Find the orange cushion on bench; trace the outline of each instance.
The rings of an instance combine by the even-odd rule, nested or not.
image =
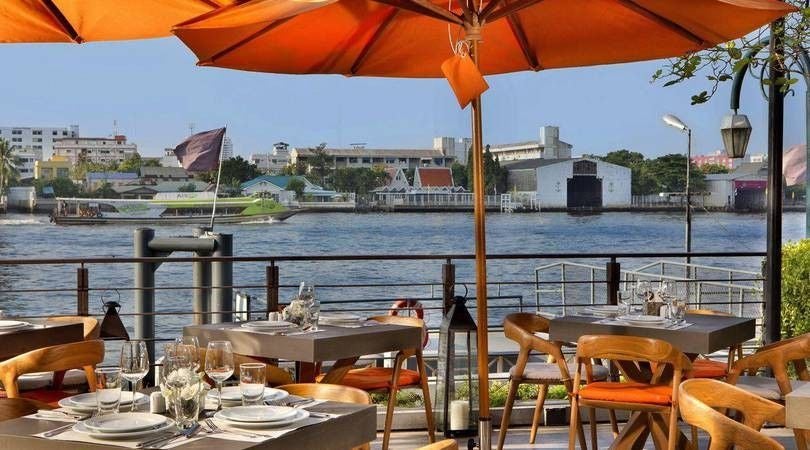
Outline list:
[[[727,376],[728,368],[728,363],[702,358],[698,358],[692,364],[692,371],[689,375],[689,378],[723,378]]]
[[[672,387],[664,385],[651,385],[642,383],[630,382],[595,382],[584,386],[579,390],[579,395],[581,399],[634,403],[666,405],[671,404],[672,398]]]
[[[368,367],[370,368],[353,369],[349,371],[339,384],[349,386],[368,391],[387,389],[391,387],[391,382],[393,374],[393,368],[375,367]],[[420,380],[418,372],[406,369],[401,369],[399,375],[398,386],[409,386],[419,384]]]

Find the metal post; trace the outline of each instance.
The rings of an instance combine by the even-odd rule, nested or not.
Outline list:
[[[685,230],[685,249],[687,254],[691,253],[692,226],[691,197],[690,185],[691,169],[691,158],[692,136],[692,132],[691,128],[687,128],[688,142],[685,192],[686,200],[686,208],[685,217],[686,221]],[[691,264],[691,256],[687,255],[686,260],[687,264]],[[687,278],[690,278],[691,269],[687,266]]]
[[[781,289],[782,199],[782,183],[784,96],[775,82],[786,75],[780,58],[772,58],[769,63],[769,74],[770,82],[768,86],[768,169],[767,192],[768,205],[767,212],[767,246],[765,300],[765,343],[778,342],[781,338]],[[784,50],[781,36],[777,29],[784,27],[784,21],[780,19],[771,24],[770,55],[784,55]]]
[[[145,340],[151,364],[154,362],[155,352],[155,345],[154,340],[155,336],[154,305],[154,294],[155,280],[154,275],[155,267],[154,263],[136,263],[134,270],[134,282],[135,286],[134,297],[135,308],[134,329],[135,339]],[[135,228],[134,233],[134,256],[139,258],[154,256],[149,248],[149,243],[154,237],[155,233],[153,229],[147,228]],[[153,382],[153,370],[146,376],[147,384]]]
[[[449,258],[442,266],[443,301],[443,312],[445,315],[452,305],[455,292],[455,266]]]
[[[266,286],[267,312],[277,312],[279,308],[279,267],[272,264],[266,267],[266,279],[267,281]]]
[[[206,324],[210,322],[210,315],[208,314],[210,310],[211,263],[203,261],[196,261],[192,263],[192,279],[194,288],[193,293],[193,321],[194,325]],[[192,234],[196,238],[203,238],[207,230],[205,227],[195,227]],[[207,253],[195,252],[195,256],[211,256]]]
[[[233,318],[233,314],[229,311],[233,311],[233,274],[232,261],[222,261],[211,263],[211,279],[212,283],[211,298],[211,308],[213,312],[211,319],[212,323],[232,322]],[[218,257],[229,257],[233,256],[233,249],[232,234],[218,234],[213,234],[216,244],[213,256]]]
[[[621,274],[620,264],[612,257],[611,260],[606,263],[606,272],[607,294],[607,303],[610,305],[618,305],[618,296]]]
[[[82,316],[89,316],[89,278],[88,269],[83,266],[77,269],[77,315]]]

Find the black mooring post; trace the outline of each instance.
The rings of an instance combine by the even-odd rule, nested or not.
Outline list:
[[[135,290],[134,295],[135,305],[134,330],[135,339],[145,340],[151,364],[154,364],[155,352],[155,345],[154,341],[155,335],[154,309],[155,265],[151,263],[142,263],[135,263],[134,276]],[[155,233],[153,229],[147,228],[135,228],[134,233],[134,256],[138,258],[154,256],[149,247],[149,243],[154,237]],[[154,384],[154,371],[150,370],[145,379],[146,385]]]
[[[77,269],[77,315],[82,316],[89,316],[89,270],[83,266]]]
[[[618,295],[621,273],[620,264],[613,257],[606,265],[607,303],[610,305],[618,305]]]
[[[211,297],[212,323],[232,322],[233,318],[233,289],[233,272],[232,261],[221,261],[211,263],[211,278],[212,284]],[[233,256],[233,234],[218,234],[213,234],[216,244],[213,257],[229,257]]]
[[[266,289],[267,309],[267,313],[276,312],[279,310],[279,282],[280,278],[279,267],[273,264],[274,265],[266,266]]]
[[[442,266],[442,274],[443,296],[443,314],[446,314],[453,304],[453,298],[455,295],[455,266],[449,258]]]
[[[206,324],[210,322],[210,317],[209,313],[210,309],[211,283],[211,263],[204,261],[197,261],[192,263],[192,279],[194,288],[193,293],[193,321],[194,325]],[[208,228],[200,227],[195,227],[192,234],[195,238],[203,238]],[[210,256],[210,252],[195,252],[195,257]]]

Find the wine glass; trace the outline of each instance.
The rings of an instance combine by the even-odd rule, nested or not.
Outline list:
[[[196,372],[199,372],[201,365],[199,354],[199,342],[197,336],[182,336],[175,339],[175,343],[179,346],[185,346],[189,353],[189,358],[191,358],[192,369]]]
[[[125,379],[130,382],[133,396],[130,410],[131,412],[135,410],[137,388],[140,381],[145,377],[149,370],[149,357],[146,342],[137,340],[125,341],[122,346],[120,357],[121,376]]]
[[[651,299],[652,293],[651,283],[647,280],[639,279],[636,284],[636,290],[635,294],[639,301],[639,307],[635,306],[635,305],[631,307],[632,311],[635,315],[644,314],[646,307],[646,303]]]
[[[212,341],[208,343],[205,358],[205,372],[216,384],[218,392],[218,410],[222,408],[222,383],[233,375],[234,371],[234,363],[232,347],[230,341]]]

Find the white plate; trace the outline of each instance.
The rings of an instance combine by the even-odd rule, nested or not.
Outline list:
[[[584,309],[586,313],[597,316],[604,317],[615,315],[619,312],[619,307],[616,305],[596,305],[590,306]]]
[[[226,420],[240,422],[249,422],[253,423],[264,422],[276,422],[286,420],[292,418],[297,414],[297,410],[291,407],[281,406],[269,406],[255,405],[253,406],[239,406],[222,409],[220,417]]]
[[[620,319],[624,321],[633,324],[640,324],[644,325],[649,324],[660,324],[664,323],[668,320],[664,317],[649,315],[641,315],[639,316],[625,316]]]
[[[59,406],[67,408],[88,410],[87,409],[95,410],[97,407],[96,393],[85,393],[76,395],[59,400]],[[131,391],[126,391],[121,393],[121,398],[120,405],[129,405],[132,403],[133,395]],[[148,401],[148,398],[145,394],[138,392],[135,397],[136,403],[140,404]]]
[[[242,324],[241,326],[247,328],[275,329],[283,329],[292,328],[296,326],[296,325],[290,322],[284,321],[256,321],[252,322],[247,322]]]
[[[167,419],[163,424],[153,428],[142,430],[129,432],[113,433],[97,432],[87,428],[84,422],[77,422],[72,429],[76,432],[100,439],[106,439],[110,440],[135,438],[147,436],[163,432],[172,429],[175,424],[173,420]]]
[[[355,314],[345,313],[330,313],[328,314],[323,314],[319,316],[319,323],[329,324],[332,323],[336,324],[349,323],[353,324],[366,320],[360,316]]]
[[[241,403],[242,399],[241,390],[239,386],[222,387],[222,396],[223,404],[236,402]],[[289,393],[285,391],[268,387],[265,387],[264,394],[264,401],[277,401],[282,400],[288,397]],[[212,389],[208,392],[207,396],[215,400],[218,398],[217,389]]]
[[[158,428],[167,421],[166,417],[157,414],[130,412],[124,413],[112,414],[90,418],[84,422],[85,427],[94,432],[111,433],[119,433],[139,431],[150,429]]]
[[[286,419],[282,420],[266,422],[243,422],[231,420],[222,417],[222,414],[225,410],[215,413],[214,418],[219,420],[228,425],[239,428],[253,428],[257,429],[262,428],[277,428],[293,424],[309,417],[309,411],[298,408],[299,409],[294,409],[295,415]]]
[[[30,325],[30,323],[22,321],[8,320],[0,320],[0,330],[5,329],[10,329],[17,328]]]

